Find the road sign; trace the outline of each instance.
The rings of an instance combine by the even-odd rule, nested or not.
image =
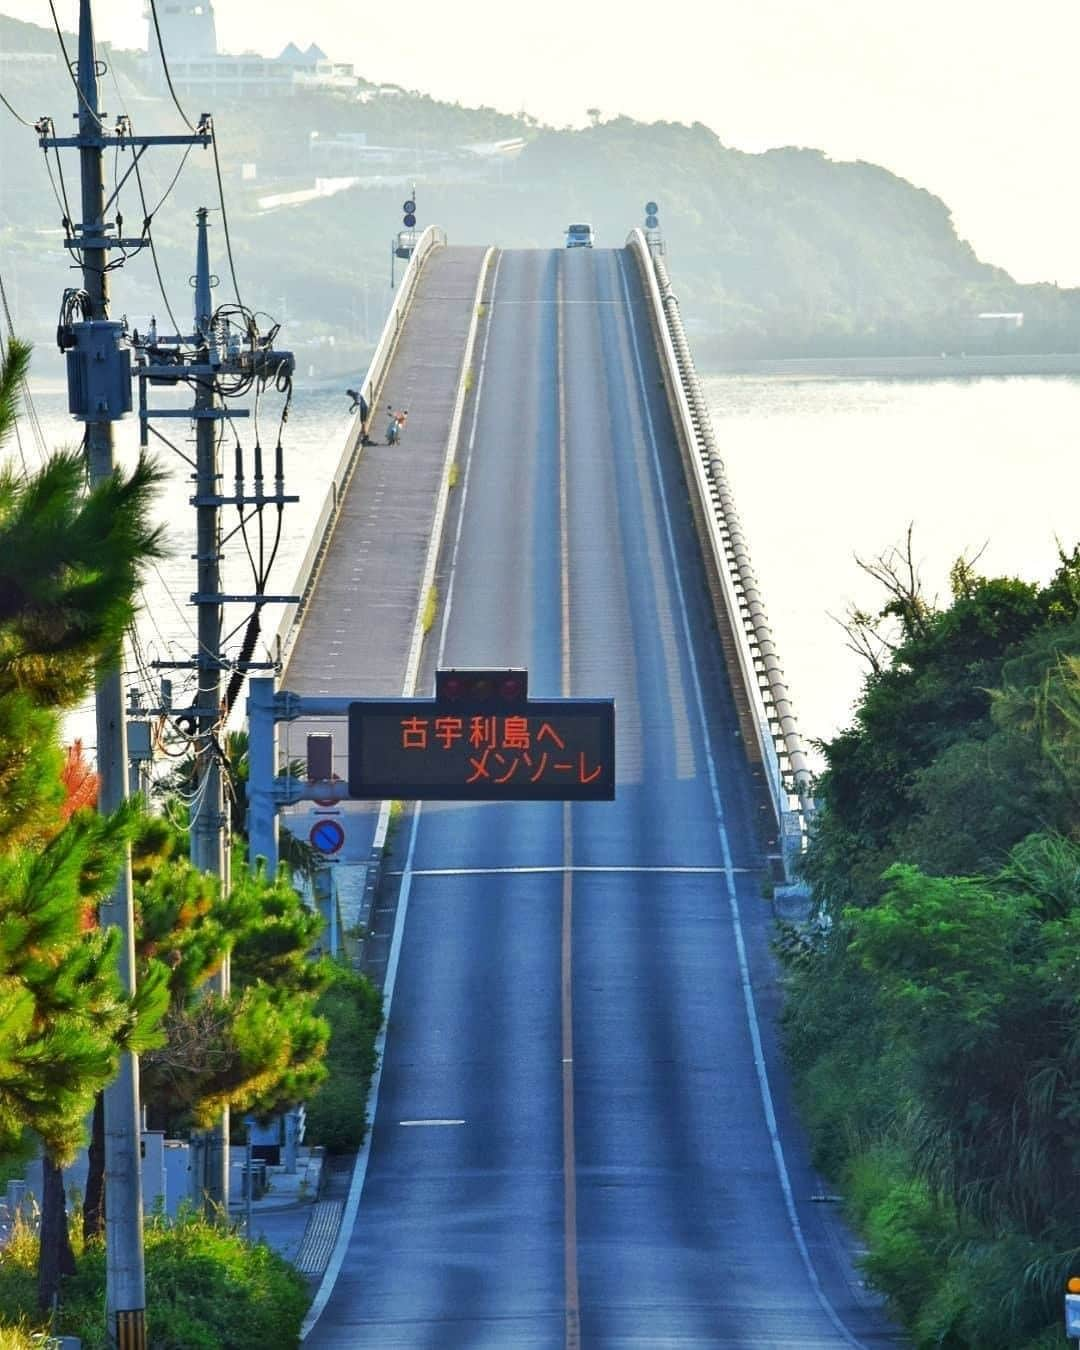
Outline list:
[[[645,206],[645,215],[656,215],[658,212],[658,204],[654,201],[648,201]]]
[[[500,700],[496,681],[487,700],[463,698],[359,700],[349,706],[349,797],[362,799],[471,800],[613,800],[615,793],[614,752],[614,701],[609,699]]]
[[[1080,1337],[1080,1294],[1068,1293],[1065,1296],[1065,1307],[1066,1335],[1071,1338]]]
[[[344,829],[336,819],[326,818],[317,821],[312,827],[309,833],[309,841],[316,850],[324,854],[330,855],[338,852],[343,846],[345,839]]]

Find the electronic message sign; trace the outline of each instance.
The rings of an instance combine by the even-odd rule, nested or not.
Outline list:
[[[420,800],[614,800],[614,701],[609,699],[528,700],[525,696],[525,672],[439,671],[434,699],[359,699],[349,705],[349,797],[364,799],[406,798]]]

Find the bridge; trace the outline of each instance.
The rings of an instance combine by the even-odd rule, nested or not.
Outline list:
[[[451,247],[435,229],[419,238],[364,385],[376,445],[364,448],[353,426],[279,637],[283,688],[310,698],[431,694],[438,666],[527,667],[532,697],[615,697],[617,745],[615,802],[416,803],[395,821],[389,805],[333,800],[291,808],[284,822],[301,837],[329,818],[344,841],[325,877],[331,941],[384,974],[388,1014],[368,1142],[341,1189],[337,1243],[305,1325],[306,1346],[329,1347],[824,1347],[894,1344],[893,1332],[862,1285],[795,1118],[777,1040],[768,892],[786,885],[810,807],[808,766],[662,253],[637,230],[620,250],[525,251]],[[346,778],[345,723],[311,718],[287,725],[279,753],[296,757],[313,730],[334,734],[334,770]],[[381,445],[387,404],[410,412],[402,444]]]

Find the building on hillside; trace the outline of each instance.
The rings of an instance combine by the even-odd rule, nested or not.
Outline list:
[[[211,0],[159,0],[156,7],[162,42],[171,67],[174,61],[180,63],[214,57],[218,54],[215,19]],[[148,52],[157,52],[157,37],[154,27],[153,12],[148,4],[143,11],[148,24]]]
[[[157,15],[172,82],[177,91],[212,98],[241,99],[253,96],[292,95],[305,88],[356,90],[357,78],[352,64],[331,61],[314,42],[303,52],[291,41],[277,58],[269,58],[256,53],[230,54],[218,51],[214,10],[211,0],[157,0]],[[148,82],[164,91],[167,83],[159,52],[152,14],[147,8],[148,22],[146,72]]]
[[[1022,328],[1024,320],[1024,312],[985,312],[975,315],[975,334],[989,335],[1016,331]]]

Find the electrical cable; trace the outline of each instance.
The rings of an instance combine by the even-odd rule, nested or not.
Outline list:
[[[195,133],[195,128],[187,116],[176,94],[168,64],[158,18],[155,0],[149,0],[149,7],[155,31],[157,43],[168,88],[173,102],[179,114],[189,131]]]
[[[234,292],[238,304],[242,304],[239,287],[237,281],[221,174],[216,135],[216,125],[211,121],[211,140],[213,151],[219,198],[227,254]]]
[[[20,381],[24,407],[37,448],[40,462],[44,462],[47,457],[47,444],[25,374]],[[10,339],[15,339],[16,336],[2,273],[0,273],[0,300]],[[24,474],[28,471],[17,416],[14,420],[15,435]]]
[[[150,227],[153,216],[161,205],[160,201],[154,212],[148,212],[145,193],[137,156],[133,164],[140,200],[143,210],[143,234],[149,244],[152,261],[159,289],[167,312],[177,335],[182,331],[174,314],[166,291],[153,237]],[[166,194],[171,191],[179,176],[179,168]],[[182,170],[187,158],[186,153],[180,166]]]
[[[100,130],[104,130],[104,125],[100,116],[90,105],[86,98],[72,69],[72,64],[69,57],[57,15],[54,0],[48,0],[56,33],[63,56],[66,70],[80,100],[86,110],[97,123]]]
[[[25,455],[17,415],[12,420],[19,457],[24,477],[29,473]],[[0,332],[0,365],[5,364],[7,357],[7,348],[1,330]]]
[[[16,120],[29,129],[36,130],[34,124],[28,121],[18,113],[1,91],[0,93],[0,103],[2,103]]]

